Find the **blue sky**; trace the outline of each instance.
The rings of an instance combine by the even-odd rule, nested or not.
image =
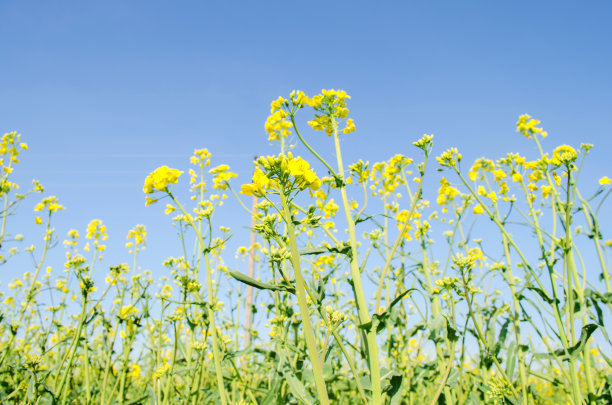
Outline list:
[[[349,105],[358,130],[343,141],[347,163],[362,158],[377,162],[398,153],[416,156],[411,143],[425,133],[435,133],[436,155],[451,146],[458,146],[468,162],[480,156],[496,158],[512,151],[535,157],[535,146],[514,131],[518,116],[526,112],[541,120],[550,135],[544,146],[550,150],[560,144],[595,143],[585,174],[584,184],[595,189],[598,177],[612,175],[609,153],[612,143],[612,53],[611,2],[200,2],[114,1],[92,2],[57,2],[0,1],[0,131],[19,131],[30,146],[15,174],[24,185],[35,177],[69,209],[57,216],[56,229],[63,235],[70,227],[83,231],[90,219],[100,218],[109,226],[109,259],[113,262],[129,261],[122,247],[127,230],[141,222],[149,228],[150,246],[144,266],[154,270],[165,257],[175,253],[177,245],[161,207],[144,207],[143,180],[150,171],[163,164],[186,170],[193,149],[207,147],[213,154],[213,164],[228,163],[240,176],[235,185],[249,181],[252,155],[276,153],[263,130],[270,101],[296,88],[312,94],[323,88],[343,88],[353,97]],[[39,245],[30,212],[34,199],[25,204],[8,225]],[[243,244],[249,239],[240,230],[248,224],[248,217],[236,215],[237,205],[227,204],[225,218]],[[325,136],[308,134],[325,156],[332,157],[332,145]],[[22,274],[21,269],[9,269],[0,280]]]

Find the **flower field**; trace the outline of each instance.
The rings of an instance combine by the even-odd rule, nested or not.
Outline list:
[[[0,403],[13,404],[531,404],[612,404],[612,343],[606,323],[612,321],[612,290],[609,257],[612,241],[599,220],[610,214],[610,179],[604,175],[592,182],[580,176],[593,144],[552,146],[539,121],[525,114],[517,121],[517,144],[533,146],[539,154],[530,160],[514,152],[465,163],[459,148],[436,151],[433,134],[415,139],[410,148],[381,162],[344,162],[340,142],[351,142],[357,128],[348,108],[351,97],[341,90],[324,90],[311,98],[299,90],[273,101],[264,129],[278,153],[255,159],[251,179],[240,179],[227,164],[211,165],[212,155],[207,149],[197,149],[183,168],[161,166],[144,178],[143,201],[149,210],[159,210],[159,220],[174,223],[183,253],[158,264],[162,278],[138,268],[147,242],[146,225],[136,225],[126,237],[130,263],[109,263],[101,258],[106,249],[107,229],[101,220],[92,220],[86,228],[59,235],[54,228],[56,217],[64,209],[60,196],[49,196],[36,180],[31,186],[13,183],[13,174],[28,146],[17,132],[5,133],[0,144],[1,184],[0,262],[5,273],[20,255],[30,256],[29,266],[0,290]],[[232,231],[217,220],[225,200],[239,200],[249,243],[232,252],[228,246]],[[23,248],[19,225],[33,219],[42,233],[41,244]],[[65,263],[49,263],[48,251],[64,249]],[[314,137],[326,138],[330,150],[320,151],[310,146]],[[31,214],[20,208],[25,199],[39,201]],[[188,195],[177,190],[181,183],[190,188]],[[103,284],[93,275],[105,273]],[[430,201],[425,190],[436,190]]]

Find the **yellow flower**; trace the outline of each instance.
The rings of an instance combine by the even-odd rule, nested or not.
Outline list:
[[[102,222],[102,221],[98,219],[94,219],[89,223],[87,227],[86,238],[89,239],[94,239],[98,240],[99,239],[106,240],[107,238],[106,226]]]
[[[290,121],[286,120],[288,113],[282,110],[277,110],[270,115],[267,120],[264,127],[269,137],[269,141],[281,140],[281,137],[285,138],[291,133],[290,130],[293,126]]]
[[[136,227],[130,230],[126,238],[128,240],[133,239],[133,243],[137,246],[145,245],[146,237],[146,227],[143,225],[136,225]]]
[[[230,167],[228,165],[222,164],[210,170],[209,173],[213,175],[213,189],[218,189],[225,190],[227,187],[227,182],[231,179],[237,177],[237,174],[229,171]]]
[[[547,198],[553,191],[553,186],[549,186],[543,185],[541,188],[543,198]]]
[[[170,204],[166,204],[166,208],[164,212],[165,214],[169,214],[175,211],[176,209],[177,208]]]
[[[333,133],[334,129],[334,122],[333,118],[347,118],[349,111],[346,107],[346,99],[351,99],[344,90],[329,90],[323,89],[320,95],[316,95],[311,99],[306,99],[306,104],[310,105],[316,111],[322,112],[324,114],[316,114],[314,120],[307,122],[313,129],[319,131],[325,131],[330,137]],[[348,133],[354,131],[354,124],[352,120],[347,120],[347,125],[343,132]]]
[[[346,126],[343,131],[344,133],[348,133],[352,132],[356,130],[353,119],[348,119],[346,123]]]
[[[573,162],[577,159],[577,154],[575,150],[571,146],[565,145],[561,145],[553,151],[553,158],[549,161],[554,165],[569,164]]]
[[[609,184],[612,183],[612,180],[606,176],[605,176],[600,179],[599,180],[599,184],[604,186]]]
[[[45,208],[49,210],[49,212],[57,212],[57,211],[65,209],[65,207],[59,204],[58,205],[57,198],[54,196],[50,196],[45,198],[34,207],[34,211],[41,211]]]
[[[484,209],[483,208],[481,205],[476,205],[473,209],[473,213],[476,214],[482,214],[484,213]]]
[[[450,148],[444,152],[438,157],[436,158],[439,164],[443,166],[450,167],[455,167],[461,160],[462,156],[456,148]]]
[[[290,174],[296,177],[302,176],[310,170],[310,166],[305,160],[300,157],[295,157],[297,158],[291,159],[288,163],[288,169]]]
[[[119,314],[119,318],[123,320],[127,319],[126,318],[132,314],[136,314],[140,311],[132,305],[125,305],[120,309]]]
[[[183,172],[177,169],[173,169],[166,166],[162,166],[153,171],[145,180],[143,190],[146,194],[150,194],[156,191],[166,191],[169,184],[177,184],[178,178]]]
[[[241,186],[241,192],[246,195],[249,196],[255,195],[259,197],[263,196],[265,193],[265,189],[270,185],[270,181],[263,171],[257,167],[253,175],[251,184],[245,184]]]
[[[309,165],[305,160],[300,157],[292,158],[290,154],[290,160],[288,161],[287,168],[290,174],[296,178],[296,183],[301,189],[305,189],[307,187],[314,191],[318,190],[321,186],[321,182]]]
[[[539,120],[532,119],[528,114],[523,114],[525,115],[520,116],[517,125],[517,131],[523,134],[525,137],[530,138],[535,134],[539,134],[543,137],[547,137],[547,132],[540,128],[535,126],[541,123]]]
[[[130,371],[128,372],[128,376],[134,378],[134,379],[139,377],[141,368],[138,364],[135,363],[130,365]]]
[[[437,203],[442,206],[447,204],[451,201],[453,201],[456,196],[460,193],[459,190],[451,186],[449,182],[443,177],[440,181],[441,186],[438,191]]]

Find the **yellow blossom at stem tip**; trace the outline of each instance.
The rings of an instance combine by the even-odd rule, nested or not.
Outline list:
[[[173,169],[166,166],[161,166],[152,172],[145,180],[143,190],[146,194],[150,194],[156,191],[166,191],[169,184],[177,184],[178,178],[183,172],[177,169]]]

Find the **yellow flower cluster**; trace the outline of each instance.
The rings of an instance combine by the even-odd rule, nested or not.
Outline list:
[[[343,133],[348,133],[352,132],[356,130],[353,119],[348,119],[346,122],[346,126],[343,130]]]
[[[295,179],[296,186],[303,190],[309,187],[313,192],[319,189],[321,185],[321,181],[310,167],[309,163],[300,157],[292,158],[290,153],[289,155],[288,164],[288,171]]]
[[[286,119],[289,114],[286,110],[289,106],[288,100],[280,97],[271,103],[271,114],[267,119],[264,127],[269,137],[269,141],[274,141],[279,140],[283,137],[287,137],[291,132],[292,123]]]
[[[451,186],[449,182],[443,177],[440,181],[440,187],[438,191],[437,203],[441,206],[444,206],[453,201],[456,196],[461,192],[456,188]],[[447,209],[444,207],[444,211]]]
[[[134,313],[134,315],[139,312],[137,308],[136,308],[132,305],[125,305],[120,309],[119,314],[119,318],[123,320],[124,320]]]
[[[377,186],[381,186],[378,190],[373,192],[373,195],[380,195],[389,196],[399,185],[404,184],[404,176],[402,173],[405,167],[412,163],[412,159],[398,153],[386,162],[378,162],[373,165],[371,173],[371,179],[375,182],[369,187],[373,190],[376,190]]]
[[[346,99],[351,99],[344,90],[329,90],[323,89],[321,94],[315,96],[306,103],[322,114],[315,114],[315,119],[307,122],[314,130],[325,131],[329,137],[334,133],[335,118],[345,119],[348,115],[349,111],[346,107]],[[355,126],[353,120],[347,120],[347,124],[343,131],[345,134],[355,130]]]
[[[106,246],[99,244],[99,240],[107,240],[107,229],[105,225],[103,225],[102,221],[98,219],[94,219],[87,225],[86,239],[94,239],[94,243],[95,249],[101,252],[105,250]],[[89,252],[89,244],[87,244],[84,250]]]
[[[333,325],[335,325],[344,321],[348,319],[348,316],[342,312],[334,309],[331,305],[327,305],[325,309],[327,316],[328,322]]]
[[[519,117],[519,121],[517,123],[517,131],[524,135],[526,137],[531,139],[534,135],[539,134],[543,137],[547,137],[547,132],[540,128],[535,126],[541,123],[539,120],[532,119],[528,114],[524,114]]]
[[[409,212],[408,210],[401,210],[396,216],[397,228],[401,230],[406,226],[404,237],[409,241],[413,239],[411,234],[407,232],[412,229],[412,225],[410,223],[406,224],[406,222],[413,218],[418,218],[419,214],[415,212],[412,214],[411,218],[408,218]]]
[[[260,197],[264,195],[266,190],[270,184],[270,180],[262,170],[258,167],[256,167],[253,175],[251,184],[245,184],[241,186],[241,192],[249,197],[254,195]]]
[[[552,159],[550,159],[550,163],[557,166],[562,165],[568,165],[574,162],[577,158],[577,153],[573,147],[566,145],[561,145],[554,150]]]
[[[230,167],[228,165],[222,164],[210,170],[209,173],[213,175],[213,189],[219,189],[223,190],[227,189],[227,182],[231,179],[237,177],[237,174],[229,171]]]
[[[202,163],[205,167],[210,165],[210,159],[211,155],[207,149],[200,149],[194,151],[194,155],[190,158],[190,162],[195,165]]]
[[[307,123],[315,130],[325,131],[331,137],[337,125],[335,119],[339,118],[343,119],[347,118],[349,110],[346,107],[346,99],[351,99],[344,90],[329,90],[323,89],[320,94],[316,95],[311,98],[307,97],[302,91],[292,91],[287,99],[280,97],[271,103],[271,108],[270,115],[267,119],[264,127],[270,141],[275,141],[288,136],[291,132],[293,125],[292,119],[296,111],[306,106],[312,107],[319,114],[315,114],[315,118]],[[342,132],[347,133],[354,132],[356,128],[353,119],[348,119]]]
[[[441,166],[450,167],[456,167],[459,162],[461,161],[462,155],[458,152],[457,148],[453,147],[443,152],[440,156],[436,158],[438,162]]]
[[[272,188],[278,189],[281,184],[290,188],[294,187],[303,190],[308,188],[312,191],[318,190],[321,186],[321,181],[305,160],[298,156],[294,158],[292,154],[286,155],[260,157],[256,162],[256,167],[250,184],[245,184],[241,186],[241,192],[248,196],[256,195],[260,197],[264,195],[267,189]]]
[[[41,210],[46,209],[50,212],[54,212],[65,209],[65,207],[61,205],[57,202],[57,198],[54,196],[50,196],[45,198],[34,207],[34,211],[43,211]]]
[[[89,239],[100,239],[106,240],[107,238],[106,226],[102,222],[102,221],[98,219],[94,219],[89,223],[87,227],[86,238]]]
[[[357,178],[359,183],[363,183],[367,180],[370,175],[370,170],[368,170],[369,163],[368,161],[364,162],[360,159],[359,161],[349,166],[351,174],[351,179],[354,174]]]
[[[166,166],[161,166],[148,175],[144,184],[143,191],[147,194],[151,194],[155,191],[167,191],[168,185],[177,183],[179,177],[183,172],[177,169],[173,169]],[[147,199],[146,205],[149,205],[157,200],[148,198]]]
[[[146,227],[143,225],[137,225],[132,229],[128,232],[126,239],[129,241],[126,243],[126,248],[131,249],[134,245],[138,249],[144,246],[146,241]]]
[[[23,150],[27,150],[28,146],[26,143],[20,142],[22,136],[16,132],[12,132],[8,133],[5,133],[0,141],[0,156],[8,155],[9,166],[5,166],[9,168],[11,163],[19,163],[18,156],[20,152],[19,149]],[[4,157],[0,159],[0,165],[5,165]]]

